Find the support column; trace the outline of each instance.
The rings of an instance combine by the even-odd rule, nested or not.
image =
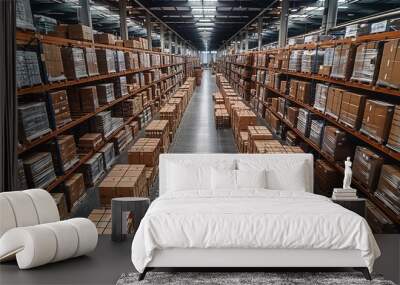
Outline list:
[[[152,35],[151,37],[152,32],[152,28],[151,15],[147,13],[146,16],[146,28],[147,34],[148,46],[149,50],[152,50]]]
[[[127,12],[126,8],[127,0],[121,0],[119,1],[120,19],[120,33],[122,40],[127,40],[128,38],[127,19]]]
[[[260,52],[262,45],[262,30],[263,20],[263,16],[260,16],[258,19],[257,27],[258,41],[258,49]]]
[[[288,29],[289,9],[289,0],[282,0],[281,4],[282,6],[280,18],[279,41],[278,39],[279,47],[283,47],[286,46],[288,34]]]
[[[90,9],[90,5],[89,1],[91,0],[79,0],[79,5],[82,7],[79,9],[79,13],[80,23],[87,26],[92,27],[92,22]]]
[[[160,23],[160,40],[161,52],[164,52],[165,44],[164,35],[165,37],[164,32],[164,25]]]
[[[168,31],[169,36],[168,37],[168,41],[169,39],[168,43],[169,53],[172,54],[172,31]]]
[[[325,33],[327,33],[331,28],[335,27],[337,22],[338,6],[338,0],[330,0],[324,2],[328,2],[327,14],[326,21]]]
[[[246,28],[245,35],[245,50],[247,53],[249,46],[249,33],[247,29]]]

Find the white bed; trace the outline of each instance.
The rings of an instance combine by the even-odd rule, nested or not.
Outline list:
[[[332,202],[328,198],[313,194],[313,158],[311,154],[273,155],[232,154],[165,154],[160,156],[160,197],[154,201],[140,224],[132,245],[132,262],[143,278],[147,270],[157,267],[241,267],[351,267],[363,269],[364,275],[368,278],[375,259],[381,254],[367,223],[362,217]],[[220,183],[225,184],[230,179],[225,173],[235,173],[231,169],[237,169],[251,178],[246,182],[251,184],[259,178],[261,168],[265,168],[267,172],[268,189],[256,187],[238,188],[240,183],[238,174],[234,191],[229,187],[215,190],[215,182],[209,189],[209,180],[215,180],[219,174]],[[197,171],[194,176],[190,176],[192,171]],[[210,173],[209,166],[215,168]]]

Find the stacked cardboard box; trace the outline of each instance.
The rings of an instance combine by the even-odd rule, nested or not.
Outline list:
[[[379,68],[380,61],[382,52],[382,42],[366,42],[360,44],[357,48],[351,80],[375,84],[378,76]]]
[[[232,126],[236,140],[238,139],[239,132],[242,131],[246,131],[248,130],[248,126],[252,126],[256,125],[256,121],[257,119],[256,115],[253,111],[249,110],[239,109],[233,112],[233,117],[232,121],[233,125]]]
[[[286,116],[287,122],[290,126],[295,127],[297,124],[297,119],[299,111],[299,108],[295,107],[288,107]]]
[[[176,106],[176,110],[178,122],[178,126],[183,115],[184,109],[184,101],[180,98],[170,98],[167,104],[170,105],[174,105]]]
[[[127,81],[126,76],[119,76],[121,77],[117,77],[114,82],[114,94],[115,98],[119,98],[125,96],[126,96],[129,94],[127,85]]]
[[[215,109],[214,113],[215,117],[216,128],[229,128],[230,126],[230,118],[229,114],[224,105],[220,105],[224,107],[220,109]]]
[[[286,150],[278,140],[257,140],[255,141],[254,142],[254,149],[253,147],[254,153],[264,153],[273,154],[286,153]]]
[[[240,153],[247,153],[248,151],[248,141],[249,133],[246,131],[240,131],[239,134],[237,144],[238,149]]]
[[[130,52],[126,52],[124,53],[125,59],[125,63],[127,71],[128,70],[132,70],[139,69],[140,65],[139,64],[139,58],[137,53]]]
[[[327,197],[331,197],[333,189],[342,185],[342,178],[338,171],[334,168],[326,161],[318,158],[315,162],[315,167],[314,172],[315,170],[314,181],[314,193],[319,195],[323,195]]]
[[[289,66],[288,68],[290,72],[291,71],[297,72],[301,71],[302,60],[303,50],[294,50],[290,53]]]
[[[382,143],[386,141],[388,137],[390,129],[390,126],[394,112],[394,105],[385,102],[374,100],[367,100],[365,106],[364,114],[360,131],[365,134],[372,138],[380,143]]]
[[[282,118],[284,117],[286,113],[286,109],[288,104],[287,105],[287,100],[285,98],[279,97],[278,100],[278,105],[277,114],[281,116]]]
[[[388,207],[395,213],[398,215],[400,214],[400,167],[397,165],[390,165],[384,164],[382,168],[378,185],[375,195]]]
[[[325,126],[324,130],[322,146],[322,152],[326,153],[331,158],[336,161],[342,161],[352,154],[352,149],[351,144],[348,139],[346,133],[335,127],[331,126]]]
[[[117,51],[114,53],[115,57],[115,62],[116,70],[117,72],[121,72],[126,70],[125,57],[124,52],[122,51]]]
[[[99,106],[99,105],[96,86],[88,86],[80,88],[78,93],[70,93],[68,97],[70,106],[71,107],[71,111],[73,114],[80,115],[83,113],[90,113],[96,111],[96,110]]]
[[[148,138],[158,138],[162,141],[160,141],[161,145],[161,152],[165,154],[168,150],[170,142],[169,135],[169,121],[167,120],[153,120],[145,129],[145,136]]]
[[[46,105],[44,102],[38,102],[32,103],[22,104],[18,106],[18,121],[19,127],[18,136],[21,141],[30,141],[52,131],[50,128],[47,114]]]
[[[111,235],[112,233],[112,216],[111,209],[101,208],[103,209],[93,209],[91,213],[89,214],[88,219],[93,222],[96,226],[97,232],[100,235]]]
[[[145,170],[145,174],[147,182],[147,187],[150,191],[150,189],[154,183],[155,180],[158,172],[158,167],[146,167]]]
[[[114,143],[114,147],[117,154],[121,154],[125,149],[128,145],[133,139],[132,133],[128,125],[126,127],[119,131],[112,139],[113,143]]]
[[[85,51],[85,59],[87,71],[88,75],[91,76],[99,75],[96,52],[95,48],[92,48],[88,47],[84,49]]]
[[[372,192],[375,190],[383,163],[384,161],[382,157],[365,147],[357,146],[355,152],[353,164],[353,175],[358,181],[360,183],[365,186],[368,190]]]
[[[362,116],[364,109],[365,100],[365,96],[347,91],[343,91],[341,106],[340,110],[339,121],[340,122],[354,129],[358,129],[361,122]]]
[[[397,105],[395,108],[390,131],[388,139],[387,146],[394,150],[398,152],[400,152],[400,105]]]
[[[330,75],[332,68],[335,51],[335,49],[333,48],[326,48],[324,51],[324,57],[323,64],[319,66],[318,74],[322,75],[323,76],[330,76]]]
[[[343,97],[344,90],[337,88],[333,87],[329,87],[325,110],[325,114],[337,120],[339,118],[342,100],[342,95]]]
[[[315,98],[313,107],[318,110],[322,112],[325,112],[326,105],[328,92],[328,85],[317,83],[316,86],[315,94]]]
[[[48,81],[52,82],[56,81],[65,80],[66,78],[64,74],[64,70],[60,47],[56,45],[44,44],[42,44],[42,59],[44,63]]]
[[[141,164],[125,165],[116,164],[113,168],[99,185],[100,198],[102,206],[109,206],[111,203],[111,199],[117,197],[148,197],[148,190],[146,177],[145,170],[145,165]]]
[[[170,105],[168,104],[163,107],[162,107],[159,112],[161,121],[162,120],[168,120],[169,122],[170,130],[172,134],[172,136],[175,132],[178,124],[177,119],[176,105]]]
[[[312,117],[313,119],[313,114],[309,111],[308,110],[303,108],[299,108],[298,116],[297,119],[297,123],[296,127],[304,136],[309,137],[310,132],[310,128]]]
[[[61,91],[57,91],[49,93],[49,95],[51,99],[51,103],[54,114],[55,123],[57,128],[62,126],[72,121],[68,102],[68,98],[65,90],[59,90]]]
[[[111,73],[116,72],[115,60],[114,51],[109,49],[96,49],[96,55],[97,59],[98,67],[100,74],[107,74]]]
[[[301,64],[301,70],[302,72],[311,73],[317,73],[319,70],[320,65],[322,65],[324,60],[324,51],[315,49],[313,50],[306,50],[303,52]]]
[[[110,143],[105,144],[98,152],[102,154],[104,163],[104,168],[105,170],[109,170],[112,166],[113,165],[116,158],[115,153],[114,144],[110,142]]]
[[[70,39],[78,40],[83,41],[93,41],[93,33],[91,27],[79,24],[75,24],[71,25],[68,25],[68,35]]]
[[[98,33],[94,34],[94,42],[97,43],[109,45],[115,45],[115,41],[116,39],[114,35],[107,33]]]
[[[30,51],[16,50],[16,84],[18,89],[24,87],[37,85],[42,83],[41,74],[38,59],[36,52]]]
[[[27,181],[30,188],[45,188],[51,184],[56,178],[51,154],[48,152],[39,152],[31,155],[24,159],[23,162],[24,167]]]
[[[82,136],[79,139],[78,148],[86,152],[97,150],[103,143],[103,139],[101,134],[99,133],[87,133]]]
[[[129,125],[131,129],[133,137],[137,137],[135,136],[139,133],[139,129],[140,130],[138,121],[134,121],[129,124]]]
[[[298,83],[298,87],[296,95],[296,99],[301,102],[308,104],[312,101],[311,98],[311,82],[301,81],[299,82]]]
[[[95,186],[95,185],[105,173],[103,157],[101,153],[95,153],[93,156],[80,167],[80,172],[83,173],[84,178],[85,182],[85,185],[89,187]]]
[[[269,122],[268,122],[271,127],[272,131],[276,134],[279,134],[280,132],[281,124],[281,120],[276,116],[272,113],[271,113],[269,117]]]
[[[271,132],[264,126],[248,126],[248,152],[253,154],[254,150],[254,141],[259,140],[272,140],[273,136]]]
[[[65,75],[69,80],[73,80],[82,78],[88,76],[84,52],[82,48],[68,47],[62,47],[61,50],[62,57]]]
[[[96,86],[97,90],[97,94],[98,100],[100,105],[106,105],[110,103],[115,100],[114,93],[114,84],[112,83],[102,83],[104,84],[99,84]]]
[[[63,174],[66,171],[76,164],[79,160],[76,147],[75,140],[73,135],[62,135],[57,137],[55,141],[50,143],[50,147],[56,168],[60,169]]]
[[[289,97],[290,97],[294,99],[298,98],[297,97],[298,83],[300,82],[297,80],[291,79],[290,82],[289,93]]]
[[[64,220],[68,218],[69,216],[69,214],[67,204],[64,193],[50,193],[52,196],[55,202],[60,216],[60,220]]]
[[[334,60],[333,58],[332,70],[330,76],[336,78],[347,80],[348,80],[350,76],[352,73],[352,69],[354,62],[355,52],[355,48],[356,47],[351,44],[342,44],[335,47]]]
[[[75,173],[65,182],[67,202],[69,206],[69,209],[73,208],[74,205],[85,192],[85,185],[83,175],[80,173]]]
[[[388,87],[396,89],[400,89],[400,39],[393,39],[395,40],[390,40],[384,43],[383,51],[379,73],[377,83],[379,85]]]
[[[136,142],[128,151],[128,160],[129,164],[144,164],[148,167],[154,167],[158,165],[158,160],[160,152],[161,142],[160,138],[139,138]]]
[[[311,141],[313,141],[319,148],[321,145],[321,141],[323,136],[323,132],[325,124],[325,121],[321,120],[311,120],[310,133],[309,137]]]

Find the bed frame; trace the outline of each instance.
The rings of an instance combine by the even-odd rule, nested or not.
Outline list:
[[[184,248],[172,248],[168,249],[156,250],[151,261],[140,275],[138,280],[143,280],[148,271],[157,268],[183,268],[187,269],[198,268],[208,269],[227,268],[237,271],[244,271],[252,269],[279,268],[311,268],[354,268],[362,272],[367,280],[371,280],[371,276],[359,250],[351,250],[345,249],[341,250],[319,249],[259,249],[237,248],[222,248],[216,249],[208,248],[204,249]],[[251,160],[258,156],[265,156],[265,154],[163,154],[160,156],[159,173],[160,195],[167,191],[169,162],[179,162],[181,159],[195,161],[231,160],[240,159]],[[270,155],[271,158],[280,159],[293,159],[305,161],[306,173],[308,183],[306,191],[313,194],[313,158],[312,154],[288,154],[284,155]]]
[[[367,281],[372,279],[359,250],[339,250],[317,249],[230,249],[214,249],[170,248],[172,249],[155,250],[153,259],[139,276],[139,280],[143,280],[148,271],[158,268],[181,268],[190,269],[198,268],[214,270],[218,268],[225,268],[234,269],[234,271],[251,271],[255,269],[262,271],[261,269],[282,268],[300,268],[331,268],[352,268],[362,272]]]

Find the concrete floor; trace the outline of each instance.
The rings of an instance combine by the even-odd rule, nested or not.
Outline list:
[[[77,258],[29,270],[19,270],[15,262],[11,262],[0,265],[0,285],[17,284],[115,284],[122,273],[135,271],[130,259],[130,253],[131,239],[120,243],[115,243],[111,241],[109,236],[100,236],[96,250],[87,256]],[[231,129],[216,130],[214,123],[212,93],[216,91],[215,78],[211,77],[211,72],[206,70],[203,74],[202,84],[198,87],[188,106],[170,149],[170,152],[179,153],[218,153],[236,153],[236,149]],[[377,240],[382,252],[382,257],[376,261],[375,271],[396,282],[400,282],[400,239],[398,235],[378,235]],[[94,189],[90,194],[91,202],[83,207],[82,213],[88,213],[91,207],[98,205],[98,195]],[[126,157],[120,157],[119,161],[124,164]]]

